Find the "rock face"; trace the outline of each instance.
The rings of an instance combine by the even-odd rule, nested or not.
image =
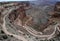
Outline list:
[[[10,22],[12,22],[20,24],[21,23],[23,26],[24,22],[23,24],[24,18],[26,20],[28,18],[25,11],[28,9],[29,9],[29,4],[25,3],[19,3],[21,6],[17,9],[11,12],[9,16]],[[19,20],[20,22],[18,22]]]
[[[11,20],[12,23],[16,24],[21,26],[24,25],[25,23],[30,18],[26,15],[26,10],[29,9],[29,4],[20,3],[20,5],[22,5],[22,6],[20,6],[21,7],[11,12],[11,14],[9,15],[9,18]],[[47,28],[47,26],[51,23],[49,19],[48,23],[45,24],[45,23],[43,23],[42,24],[41,23],[39,24],[39,23],[36,23],[34,22],[34,19],[27,22],[26,25],[30,26],[38,31],[43,31],[45,28]],[[45,20],[43,19],[46,16],[42,15],[42,11],[41,14],[39,12],[41,12],[36,8],[36,15],[38,19],[40,19],[40,20],[38,20],[40,22],[40,20],[43,22]],[[32,12],[33,16],[34,16],[35,13],[34,12],[35,12],[35,9],[34,9],[33,13]],[[38,12],[39,14],[37,14]],[[41,15],[39,16],[39,14]],[[40,17],[42,18],[40,19]],[[31,12],[30,13],[31,13]],[[34,13],[34,14],[33,14]]]
[[[59,24],[60,22],[60,2],[57,2],[55,5],[54,10],[54,14],[52,15],[52,19],[58,22]],[[60,25],[59,28],[60,30]]]
[[[55,5],[54,10],[54,15],[53,13],[52,17],[60,17],[60,2],[57,2]]]
[[[53,21],[54,19],[50,18],[50,16],[48,16],[48,13],[49,11],[48,10],[51,8],[48,6],[43,7],[44,9],[43,10],[41,8],[40,9],[39,8],[38,9],[33,7],[33,9],[31,10],[30,15],[32,16],[28,17],[26,13],[26,10],[28,10],[29,9],[29,4],[20,3],[20,7],[18,9],[14,10],[9,14],[9,18],[11,23],[15,24],[15,25],[17,25],[17,26],[22,26],[24,28],[24,26],[26,26],[26,28],[28,28],[27,31],[31,30],[31,33],[35,34],[34,33],[38,35],[39,34],[39,32],[42,32],[43,33],[43,35],[49,35],[52,34],[54,31],[55,30],[54,26],[52,25],[55,22]],[[58,13],[56,13],[57,11],[56,11],[56,8],[54,8],[54,14],[51,15],[51,17],[53,17],[53,18],[58,17],[59,15]],[[32,17],[32,19],[30,19]],[[51,25],[50,27],[49,25]],[[56,5],[55,6],[56,7]],[[48,8],[46,9],[46,8]],[[32,13],[32,12],[34,12]],[[48,12],[47,11],[48,11]],[[27,25],[27,26],[26,25]],[[26,30],[26,29],[25,29]],[[32,29],[32,30],[31,29]],[[38,33],[38,34],[37,33]]]
[[[16,2],[15,4],[13,3],[13,4],[11,3],[11,4],[6,4],[6,5],[4,5],[4,8],[6,9],[3,11],[4,12],[5,11],[7,13],[8,12],[8,9],[10,11],[10,9],[14,9],[9,13],[9,16],[3,18],[5,18],[3,22],[4,22],[3,26],[4,28],[7,28],[6,30],[9,32],[10,31],[14,34],[16,34],[20,36],[21,33],[22,37],[25,37],[25,34],[28,36],[31,35],[31,36],[36,37],[38,38],[41,39],[41,40],[45,38],[45,39],[48,39],[48,38],[53,38],[55,35],[57,33],[58,29],[60,33],[60,26],[58,26],[58,24],[57,25],[55,24],[56,21],[59,21],[59,22],[56,22],[59,23],[60,22],[60,20],[57,18],[60,17],[60,14],[58,12],[60,12],[59,8],[60,9],[60,7],[58,7],[59,5],[58,4],[60,4],[59,2],[58,3],[57,2],[54,9],[54,12],[53,12],[54,14],[51,15],[52,16],[48,15],[48,12],[50,12],[52,7],[53,7],[48,5],[48,6],[44,6],[44,7],[43,6],[41,7],[40,6],[38,7],[37,5],[35,8],[33,5],[32,8],[30,8],[30,4],[22,2],[21,3]],[[1,21],[1,17],[2,16],[0,12],[0,21]],[[6,24],[6,27],[5,27],[5,21],[6,21],[7,24]],[[6,39],[7,37],[3,36],[4,39]],[[16,7],[20,7],[16,9]],[[11,37],[14,37],[15,35],[12,36]],[[27,11],[29,14],[27,14]],[[11,26],[11,28],[8,27]],[[58,6],[56,6],[57,4]],[[4,13],[2,13],[3,15]],[[5,30],[5,29],[2,29]],[[4,32],[1,32],[4,33]],[[12,7],[14,7],[12,8]],[[5,11],[5,10],[7,10]],[[26,10],[28,10],[26,11]],[[7,26],[7,25],[9,25]],[[23,40],[22,38],[21,38]],[[26,41],[24,40],[24,41]],[[8,6],[9,5],[9,6]],[[46,9],[47,8],[47,9]],[[6,11],[7,11],[7,12]],[[28,11],[29,11],[29,12]],[[6,19],[6,20],[5,20]],[[58,20],[57,20],[58,19]],[[9,21],[8,21],[9,20]],[[56,27],[55,26],[56,26]],[[58,27],[57,27],[58,26]],[[9,30],[10,29],[10,30]],[[24,34],[24,35],[23,35]],[[28,35],[27,35],[28,34]],[[18,38],[19,39],[19,38]],[[42,38],[42,39],[41,38]],[[33,41],[33,40],[32,40]],[[35,41],[35,40],[34,40]],[[38,41],[38,40],[37,41]]]

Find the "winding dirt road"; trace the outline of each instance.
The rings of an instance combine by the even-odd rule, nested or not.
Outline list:
[[[43,35],[43,33],[42,32],[38,32],[33,29],[30,27],[26,25],[26,23],[32,19],[32,16],[30,19],[26,21],[26,22],[24,26],[21,26],[26,30],[32,35],[36,37],[39,37],[51,39],[56,32],[57,28],[60,33],[60,30],[58,26],[59,25],[60,25],[59,23],[55,25],[54,26],[54,30],[52,34],[48,35]],[[4,15],[3,20],[3,24],[1,24],[2,27],[4,32],[8,35],[14,35],[12,36],[20,40],[27,41],[28,41],[24,36],[18,35],[13,34],[7,31],[6,24],[6,20],[5,19],[9,14],[10,12],[11,14],[11,10],[12,11],[19,8],[19,6],[15,7],[17,8],[11,8],[7,10],[6,10],[3,12],[1,13]],[[18,31],[21,33],[23,32]]]
[[[13,34],[7,31],[6,24],[5,26],[6,22],[5,19],[12,10],[17,9],[15,8],[10,8],[12,9],[8,9],[10,10],[4,13],[6,14],[3,19],[3,24],[1,25],[5,33],[9,35],[14,35],[12,36],[20,40],[27,41],[27,39],[26,39],[22,36]],[[17,6],[17,8],[18,8],[18,7]]]

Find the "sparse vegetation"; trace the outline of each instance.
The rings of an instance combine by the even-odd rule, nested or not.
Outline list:
[[[9,33],[13,33],[12,35],[8,35],[3,30],[0,30],[0,39],[1,41],[20,41],[20,40],[17,40],[21,38],[18,38],[18,37],[21,37],[19,35],[21,35],[22,37],[24,37],[24,38],[27,37],[26,39],[30,41],[60,41],[60,34],[53,38],[49,40],[39,40],[40,38],[39,37],[36,37],[30,34],[28,31],[25,31],[26,29],[22,27],[23,29],[21,30],[21,28],[18,28],[18,27],[21,27],[21,26],[18,25],[16,24],[15,26],[14,23],[13,23],[14,21],[17,22],[20,24],[18,21],[15,21],[16,20],[16,18],[18,19],[18,18],[20,18],[25,21],[24,22],[27,20],[25,17],[28,15],[26,13],[29,13],[30,16],[32,16],[34,19],[37,19],[34,22],[37,22],[34,24],[33,23],[29,26],[32,27],[34,29],[39,32],[39,31],[43,31],[45,29],[44,27],[45,27],[45,25],[46,25],[49,18],[50,18],[49,14],[48,14],[50,11],[53,11],[53,6],[50,5],[47,5],[46,6],[44,5],[43,7],[42,5],[39,5],[35,7],[34,5],[33,8],[30,9],[29,10],[27,10],[27,12],[25,13],[25,8],[22,8],[23,6],[19,8],[19,10],[15,10],[13,12],[10,13],[11,15],[7,17],[10,18],[12,20],[11,24],[8,25],[8,23],[10,23],[10,21],[8,22],[8,19],[6,20],[6,24],[5,23],[7,30]],[[9,11],[9,9],[11,9],[12,8],[13,9],[13,7],[15,8],[15,5],[12,5],[12,6],[6,6],[6,7],[4,7],[3,12],[4,12],[4,10],[6,11],[6,9],[7,9],[7,11]],[[14,2],[7,2],[5,3],[4,1],[3,3],[0,3],[0,6],[2,6],[2,5],[6,5],[6,4],[14,3]],[[18,37],[17,38],[14,38],[13,34],[16,35],[15,37],[18,35]],[[29,6],[29,2],[27,2],[25,5],[27,4],[27,6]],[[18,32],[18,30],[21,30],[22,31],[22,33]],[[20,4],[22,4],[23,5],[24,4],[24,2],[22,2]],[[22,14],[19,16],[20,13]],[[25,34],[22,34],[22,33],[25,33]],[[26,34],[26,33],[29,33],[29,34]],[[32,4],[30,4],[31,6]],[[16,28],[18,28],[17,30]],[[18,11],[18,12],[15,12]],[[22,13],[23,10],[23,13]],[[17,6],[18,6],[19,4]],[[0,18],[2,18],[0,17]],[[15,17],[13,18],[13,17]],[[11,25],[11,24],[13,24]],[[33,37],[35,37],[33,38]],[[23,4],[22,3],[23,3]],[[7,9],[8,8],[8,9]],[[20,11],[21,10],[21,11]],[[18,16],[19,16],[19,17]],[[22,17],[22,18],[21,18]],[[19,19],[20,20],[20,19]],[[25,19],[25,20],[24,20]],[[16,26],[16,27],[15,27]],[[23,31],[22,30],[23,30]],[[17,39],[18,38],[18,39]],[[21,39],[22,39],[22,38]]]

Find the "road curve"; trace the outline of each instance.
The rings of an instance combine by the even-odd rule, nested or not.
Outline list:
[[[14,8],[10,9],[10,10],[6,12],[6,14],[3,19],[3,22],[2,27],[4,32],[9,35],[14,35],[12,36],[20,40],[27,41],[27,39],[26,39],[22,36],[13,34],[7,31],[6,24],[5,26],[6,23],[5,18],[13,9]],[[15,7],[14,9],[16,9]],[[7,14],[7,12],[8,12],[8,13]]]

